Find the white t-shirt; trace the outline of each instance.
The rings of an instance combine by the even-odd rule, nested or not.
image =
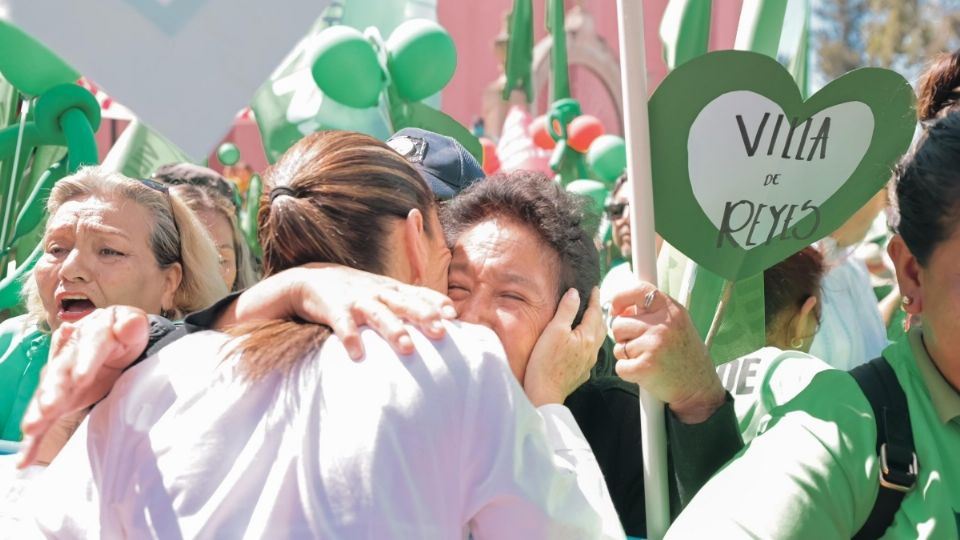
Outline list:
[[[508,368],[501,344],[489,329],[463,324],[447,324],[447,338],[432,342],[410,328],[418,354],[400,357],[372,330],[361,333],[367,357],[358,363],[350,359],[337,338],[328,338],[317,357],[303,359],[286,374],[276,371],[253,383],[243,382],[235,360],[222,360],[230,338],[216,332],[203,332],[184,337],[123,375],[108,398],[98,405],[36,485],[30,502],[42,533],[62,538],[467,538],[620,538],[624,536],[597,463],[568,409],[559,404],[534,409]]]

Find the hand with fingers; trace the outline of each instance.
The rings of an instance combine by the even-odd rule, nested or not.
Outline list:
[[[616,371],[623,379],[637,383],[656,398],[666,403],[682,422],[692,424],[704,421],[725,402],[725,392],[714,368],[712,360],[687,311],[670,297],[658,291],[652,284],[641,282],[614,295],[611,305],[612,329],[615,342],[614,355],[617,360]]]
[[[562,403],[578,387],[588,380],[590,370],[597,361],[597,355],[606,334],[599,298],[599,290],[594,288],[580,324],[575,328],[571,329],[580,304],[579,294],[576,289],[570,289],[561,299],[554,316],[542,333],[532,350],[522,383],[525,392],[532,403],[536,406],[552,403]]]
[[[146,348],[149,333],[147,315],[141,309],[125,306],[113,306],[96,310],[76,323],[63,323],[52,335],[50,353],[39,384],[22,422],[23,442],[19,467],[23,468],[37,461],[48,462],[56,455],[82,419],[85,410],[105,397],[121,374]]]
[[[249,322],[259,320],[297,318],[329,326],[353,359],[359,360],[364,353],[359,333],[359,326],[367,325],[389,342],[399,354],[410,354],[414,352],[414,345],[404,325],[404,321],[410,322],[428,337],[438,340],[445,335],[443,320],[456,318],[457,314],[452,302],[446,295],[423,287],[405,284],[391,278],[337,265],[322,263],[313,263],[286,270],[263,280],[243,293],[215,324],[218,329],[237,322]]]

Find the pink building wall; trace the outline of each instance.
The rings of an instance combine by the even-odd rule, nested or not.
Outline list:
[[[494,52],[494,40],[503,28],[505,15],[512,9],[513,0],[487,0],[480,2],[465,0],[438,0],[437,15],[439,23],[451,33],[458,48],[458,68],[452,80],[443,92],[442,109],[468,127],[481,113],[481,96],[485,88],[500,75],[501,68]],[[643,0],[648,83],[651,93],[667,73],[659,37],[659,25],[668,0]],[[713,2],[712,25],[710,50],[729,49],[733,46],[742,0]],[[616,0],[583,0],[579,3],[592,14],[597,32],[619,57]],[[546,34],[544,14],[545,0],[533,0],[535,40],[543,38]],[[572,74],[571,81],[573,95],[588,94],[589,90],[578,93],[577,77]],[[568,9],[577,2],[566,0]]]

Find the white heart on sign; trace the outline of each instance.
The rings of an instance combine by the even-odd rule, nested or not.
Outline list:
[[[734,91],[717,97],[702,109],[690,128],[688,139],[688,172],[693,194],[706,215],[719,231],[724,230],[746,251],[779,236],[791,211],[791,226],[809,214],[811,206],[818,208],[838,191],[857,168],[870,146],[874,127],[874,117],[869,107],[862,102],[852,101],[832,106],[812,116],[809,122],[798,123],[790,136],[792,120],[776,102],[752,91]],[[828,122],[826,137],[814,140]]]

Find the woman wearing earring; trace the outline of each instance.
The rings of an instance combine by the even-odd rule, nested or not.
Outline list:
[[[913,438],[913,450],[897,457],[892,448],[903,448],[902,440],[889,437],[894,416],[885,409],[881,425],[861,388],[846,371],[822,370],[799,395],[773,410],[760,428],[760,434],[732,461],[707,483],[676,521],[667,537],[688,538],[709,535],[713,537],[840,538],[862,537],[863,526],[876,523],[877,508],[886,522],[872,531],[874,538],[957,538],[960,534],[960,398],[960,162],[960,113],[951,113],[929,126],[896,174],[895,202],[899,220],[888,250],[895,266],[904,308],[915,322],[908,334],[884,350],[883,357],[906,398],[907,433]],[[901,493],[899,503],[884,509],[876,505],[892,492]],[[878,436],[878,425],[886,426],[887,435]]]
[[[766,338],[766,345],[780,349],[808,352],[819,323],[820,311],[821,283],[825,267],[822,255],[815,247],[808,247],[764,271],[764,303]]]
[[[819,323],[820,312],[821,284],[825,267],[822,255],[815,247],[810,246],[764,271],[764,305],[767,347],[717,366],[716,370],[722,384],[733,398],[741,435],[744,441],[750,441],[756,434],[762,418],[779,403],[785,401],[802,388],[817,371],[813,366],[827,367],[808,354]]]

